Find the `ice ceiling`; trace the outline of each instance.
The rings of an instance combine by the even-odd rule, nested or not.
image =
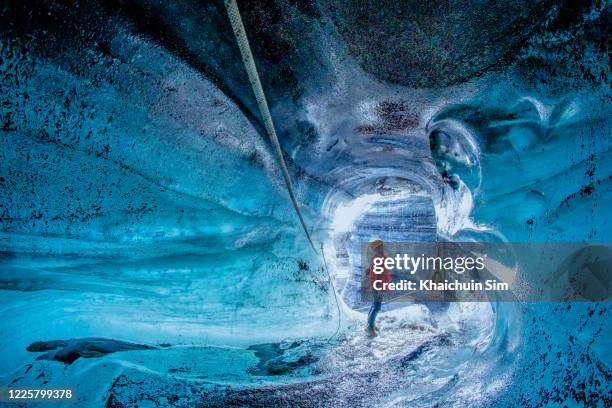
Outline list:
[[[537,1],[421,1],[383,3],[264,1],[239,3],[271,109],[303,210],[317,242],[322,242],[342,305],[341,330],[331,343],[324,341],[337,330],[334,297],[319,259],[312,254],[294,216],[263,128],[221,2],[173,1],[6,2],[0,6],[0,285],[2,386],[75,386],[79,406],[241,406],[467,406],[610,406],[610,305],[601,303],[403,305],[381,314],[382,335],[374,340],[365,339],[356,288],[357,271],[351,267],[359,243],[370,239],[538,242],[609,242],[612,174],[608,40],[610,12],[606,2],[584,3]]]

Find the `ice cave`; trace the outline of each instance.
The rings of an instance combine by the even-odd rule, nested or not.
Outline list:
[[[380,335],[370,339],[362,330],[369,305],[359,296],[361,244],[376,238],[391,242],[608,243],[612,232],[612,115],[609,48],[611,14],[608,1],[530,0],[408,0],[404,1],[262,0],[237,2],[297,200],[316,251],[312,250],[296,215],[226,11],[222,0],[7,0],[0,5],[0,387],[75,389],[72,402],[1,401],[0,406],[157,407],[606,407],[612,406],[612,331],[610,299],[575,302],[388,302],[379,315]]]

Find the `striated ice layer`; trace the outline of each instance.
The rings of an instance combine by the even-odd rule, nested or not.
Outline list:
[[[3,383],[11,383],[17,369],[32,359],[25,347],[38,340],[102,337],[149,344],[247,346],[254,343],[332,334],[336,322],[323,318],[333,312],[330,292],[303,236],[295,233],[294,216],[268,147],[233,102],[212,84],[172,56],[140,38],[119,32],[110,45],[114,56],[104,67],[94,63],[76,67],[71,59],[36,57],[9,41],[2,42],[2,117],[9,121],[0,132],[1,231],[0,240],[1,286],[0,308],[5,319],[0,347],[7,355],[2,362]],[[103,391],[111,384],[100,378]]]
[[[336,337],[337,312],[333,292],[321,258],[313,254],[297,224],[271,151],[251,111],[189,63],[119,19],[110,21],[99,44],[69,42],[60,52],[46,52],[47,39],[3,37],[0,43],[0,226],[1,385],[61,387],[70,384],[78,390],[77,406],[193,406],[201,403],[270,406],[485,406],[609,404],[610,352],[610,306],[606,303],[561,304],[473,303],[399,305],[380,314],[381,335],[369,340],[363,331],[365,304],[360,304],[357,291],[361,270],[354,265],[360,246],[376,238],[392,241],[420,241],[605,242],[610,235],[611,159],[609,88],[605,86],[561,92],[531,86],[513,73],[489,72],[453,87],[415,90],[383,82],[365,73],[327,31],[309,38],[326,75],[300,67],[305,90],[293,101],[269,99],[306,219],[323,251],[340,303],[341,319]],[[246,87],[234,90],[239,96],[250,95]],[[204,49],[216,49],[213,40]]]

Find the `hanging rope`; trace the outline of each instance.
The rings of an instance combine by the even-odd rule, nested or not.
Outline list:
[[[283,155],[281,147],[277,137],[271,116],[265,96],[259,77],[251,50],[237,5],[235,0],[226,0],[225,4],[231,25],[241,53],[243,63],[256,99],[259,110],[265,127],[276,153],[290,198],[308,240],[314,252],[317,253],[316,249],[304,220],[298,203],[296,198],[285,161]]]
[[[259,110],[269,137],[274,147],[281,169],[282,174],[291,200],[297,215],[308,240],[313,251],[318,254],[308,229],[303,218],[300,208],[295,195],[289,174],[276,133],[265,96],[259,77],[243,23],[235,0],[225,0],[225,5],[233,31],[239,47],[243,63],[256,99]],[[335,288],[332,282],[323,251],[323,246],[321,243],[321,254],[325,270],[327,274],[328,280],[335,299],[338,315],[338,324],[335,332],[328,340],[329,343],[339,332],[341,323],[341,314],[340,307]]]
[[[320,251],[321,249],[321,254],[326,272],[327,272],[328,282],[334,294],[335,302],[337,310],[338,320],[336,331],[334,333],[327,341],[329,343],[338,333],[340,329],[341,324],[340,320],[341,312],[336,290],[331,278],[327,265],[325,257],[323,248],[323,244],[321,242]]]

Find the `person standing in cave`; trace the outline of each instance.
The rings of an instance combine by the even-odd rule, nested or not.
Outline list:
[[[383,265],[383,273],[375,273],[374,268],[374,258],[386,258],[384,243],[382,240],[374,240],[369,246],[369,251],[371,254],[369,268],[366,270],[368,278],[369,288],[372,291],[373,301],[369,311],[366,328],[366,332],[371,336],[376,336],[380,330],[375,324],[377,315],[380,311],[382,304],[384,292],[388,290],[385,284],[391,282],[390,271]],[[375,281],[382,281],[377,285],[375,285]],[[375,287],[379,287],[378,291]]]

